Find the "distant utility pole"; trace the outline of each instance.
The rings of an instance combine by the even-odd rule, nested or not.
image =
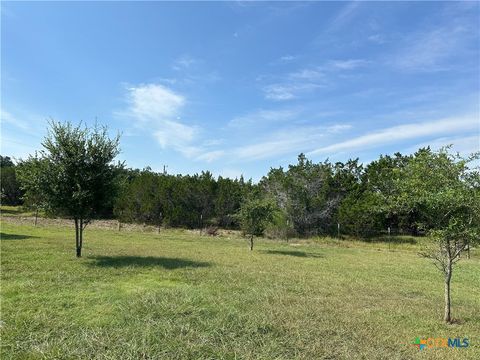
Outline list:
[[[166,175],[167,173],[166,168],[169,166],[167,165],[163,165],[163,174]]]

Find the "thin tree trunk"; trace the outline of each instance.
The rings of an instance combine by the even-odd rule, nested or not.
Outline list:
[[[445,276],[445,305],[444,316],[444,320],[447,324],[451,322],[451,302],[450,289],[450,285],[452,273],[452,264],[450,259],[449,258]]]
[[[80,222],[81,226],[80,227],[80,255],[81,257],[81,253],[83,246],[83,231],[85,226],[84,223],[83,219],[81,219]]]
[[[251,235],[250,240],[250,251],[254,250],[253,249],[253,235]]]
[[[160,227],[161,227],[160,223],[157,227],[157,234],[160,234]]]
[[[75,224],[76,240],[76,256],[79,257],[81,256],[80,239],[79,222],[77,218],[74,219]]]

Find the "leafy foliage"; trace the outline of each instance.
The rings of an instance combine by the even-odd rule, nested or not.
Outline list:
[[[0,156],[0,173],[1,195],[1,203],[4,205],[18,205],[22,203],[22,193],[19,182],[17,178],[17,175],[15,163],[7,156]]]
[[[41,151],[45,167],[41,174],[41,181],[42,191],[45,197],[46,210],[64,217],[82,219],[88,222],[92,219],[101,216],[111,204],[115,195],[117,170],[120,165],[112,162],[119,153],[119,135],[112,139],[108,138],[107,129],[96,126],[92,129],[84,128],[67,123],[52,122],[50,131],[43,144],[45,150]]]
[[[253,196],[246,199],[243,203],[237,215],[239,219],[241,228],[245,234],[250,235],[250,250],[253,250],[253,236],[262,236],[269,223],[273,222],[275,209],[273,202],[268,199]]]
[[[22,200],[22,193],[19,182],[17,178],[16,167],[12,166],[1,168],[0,172],[1,176],[0,183],[1,181],[1,200],[2,204],[7,205],[17,205],[21,204]]]
[[[282,168],[272,169],[267,176],[263,178],[260,184],[262,188],[270,197],[274,198],[279,209],[283,212],[297,234],[303,236],[333,233],[335,231],[338,218],[338,211],[342,201],[348,193],[357,187],[362,167],[358,164],[358,160],[351,160],[344,164],[339,162],[334,165],[327,161],[316,164],[309,160],[302,154],[299,154],[297,165],[290,165],[286,172]]]
[[[29,158],[20,162],[17,168],[17,173],[21,184],[21,187],[24,192],[23,198],[25,207],[37,210],[45,206],[45,200],[43,195],[42,182],[43,177],[42,176],[47,170],[47,159],[38,157],[38,152],[33,156],[29,156]]]
[[[402,212],[412,212],[416,214],[417,226],[421,226],[428,230],[434,240],[420,255],[432,259],[439,270],[443,273],[445,280],[445,310],[444,319],[447,323],[451,321],[450,296],[450,283],[453,271],[453,266],[460,258],[462,252],[472,243],[478,242],[480,238],[480,173],[478,167],[469,168],[469,164],[479,159],[479,154],[475,154],[468,158],[464,158],[457,154],[448,153],[448,148],[434,153],[429,148],[419,150],[403,169],[401,178],[396,183],[398,194],[395,204]]]
[[[146,169],[125,180],[122,190],[115,204],[114,212],[122,221],[193,228],[198,228],[210,225],[229,228],[238,226],[234,214],[238,211],[242,200],[252,187],[251,181],[245,183],[243,178],[233,180],[220,177],[216,181],[210,172],[204,172],[191,176],[176,176],[153,172],[149,169]]]
[[[112,205],[116,189],[116,177],[121,164],[114,164],[113,160],[119,154],[119,135],[112,140],[108,137],[106,128],[96,126],[92,129],[71,124],[52,121],[50,130],[42,145],[46,149],[40,152],[40,157],[31,157],[22,164],[21,171],[22,186],[25,191],[28,200],[36,203],[41,202],[47,212],[55,215],[74,219],[76,230],[77,256],[81,256],[83,228],[93,219],[102,216]]]

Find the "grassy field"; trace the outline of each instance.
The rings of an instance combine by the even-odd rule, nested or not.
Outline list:
[[[459,262],[453,278],[453,313],[458,322],[452,326],[442,324],[443,298],[442,276],[429,261],[418,257],[416,244],[393,245],[390,251],[386,242],[364,243],[358,241],[316,240],[285,243],[265,240],[257,241],[253,252],[248,251],[246,240],[234,235],[211,238],[187,231],[171,230],[155,233],[87,228],[85,232],[84,258],[74,258],[74,231],[72,227],[42,225],[35,227],[3,219],[1,233],[1,307],[2,359],[271,359],[480,359],[480,254],[473,252],[472,259]],[[418,337],[469,337],[471,346],[465,349],[427,349],[420,351],[411,344]]]

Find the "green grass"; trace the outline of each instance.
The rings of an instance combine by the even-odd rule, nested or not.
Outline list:
[[[246,240],[236,237],[206,237],[190,231],[170,230],[161,233],[121,232],[91,228],[86,228],[83,259],[74,258],[74,228],[46,226],[35,227],[4,221],[2,225],[1,258],[1,277],[2,359],[273,359],[480,359],[480,260],[474,251],[470,260],[462,260],[455,270],[453,281],[453,314],[459,323],[452,325],[442,324],[443,286],[441,274],[430,262],[417,256],[416,244],[406,243],[393,246],[390,252],[387,243],[318,239],[285,243],[266,240],[257,241],[253,252],[248,251]],[[469,337],[471,346],[465,349],[427,349],[420,351],[411,344],[416,337],[458,337]]]
[[[12,206],[2,205],[0,209],[0,213],[1,212],[3,216],[15,217],[20,216],[35,216],[35,212],[32,210],[28,210],[24,208],[21,206]],[[39,212],[39,216],[42,216],[43,212]]]

